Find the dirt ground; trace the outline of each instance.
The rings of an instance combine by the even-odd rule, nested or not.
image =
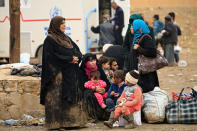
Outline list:
[[[182,35],[179,39],[179,43],[183,49],[181,53],[180,54],[180,60],[184,60],[189,64],[185,67],[180,67],[176,66],[172,67],[166,67],[158,71],[159,80],[160,84],[160,88],[167,91],[170,95],[172,91],[178,92],[184,87],[190,86],[191,87],[195,87],[197,90],[197,43],[196,45],[197,37],[197,30],[196,32],[197,26],[197,6],[195,7],[189,7],[167,8],[151,8],[137,9],[133,9],[132,8],[131,13],[143,13],[145,20],[149,21],[150,26],[152,22],[152,16],[155,14],[159,14],[162,21],[166,14],[171,11],[174,11],[176,14],[177,23],[178,23],[182,30]],[[197,131],[197,124],[186,125],[184,124],[151,124],[143,123],[143,125],[133,130],[138,131],[154,131],[152,130],[159,131]],[[44,131],[47,130],[43,127],[15,127],[1,126],[0,131]],[[107,130],[111,130],[113,129],[107,129],[109,128],[103,126],[102,122],[98,122],[95,126],[90,126],[89,128],[79,129],[82,131],[92,131],[92,130],[96,131],[103,130],[101,131]],[[119,128],[115,128],[112,130],[114,130],[121,131],[125,130],[127,129]],[[186,90],[187,93],[190,90]]]

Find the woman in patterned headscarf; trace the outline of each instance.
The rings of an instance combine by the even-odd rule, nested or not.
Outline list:
[[[65,29],[65,18],[59,16],[55,16],[51,21],[49,26],[48,35],[44,41],[43,50],[42,69],[41,86],[40,103],[45,106],[45,112],[46,118],[45,123],[47,128],[52,129],[56,129],[68,127],[79,127],[84,125],[86,121],[84,115],[82,108],[82,100],[81,100],[83,92],[82,92],[79,79],[79,65],[82,55],[77,45],[64,33]]]

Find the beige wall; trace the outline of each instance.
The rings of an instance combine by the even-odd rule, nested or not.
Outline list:
[[[130,5],[131,3],[131,8],[141,8],[152,7],[150,8],[159,7],[176,7],[191,6],[197,6],[197,0],[131,0]]]

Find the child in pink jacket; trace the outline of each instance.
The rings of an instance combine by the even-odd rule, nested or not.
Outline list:
[[[105,82],[102,80],[100,80],[100,72],[98,71],[93,71],[92,73],[91,71],[90,77],[90,81],[87,81],[84,85],[84,87],[92,90],[95,91],[94,95],[96,96],[98,102],[101,107],[101,108],[105,109],[106,108],[106,104],[104,103],[103,98],[106,99],[107,97],[107,92],[103,93],[105,94],[101,94],[97,92],[96,92],[96,88],[99,87],[105,88],[107,86],[106,82]]]

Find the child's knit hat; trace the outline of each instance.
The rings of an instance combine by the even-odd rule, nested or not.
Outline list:
[[[137,70],[133,70],[129,72],[126,74],[125,80],[132,84],[136,84],[138,80],[139,76],[139,72]]]

